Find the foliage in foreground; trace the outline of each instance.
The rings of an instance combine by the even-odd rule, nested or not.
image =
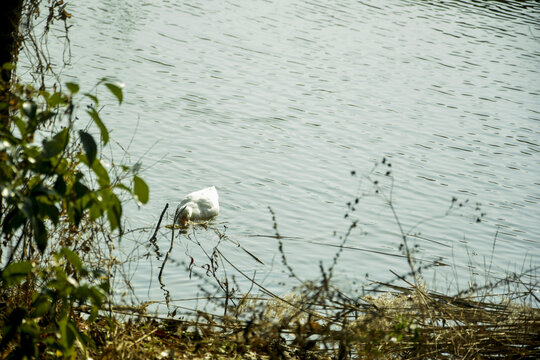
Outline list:
[[[1,335],[0,356],[11,358],[29,358],[48,355],[69,358],[86,349],[88,338],[78,325],[78,309],[81,305],[90,304],[89,314],[84,321],[92,323],[110,293],[111,259],[96,255],[103,244],[111,245],[114,230],[122,235],[122,206],[120,191],[144,203],[148,201],[148,187],[132,168],[113,166],[107,170],[100,158],[98,144],[86,127],[78,129],[79,123],[75,114],[78,103],[79,85],[72,83],[67,84],[68,93],[37,91],[30,86],[2,83],[0,87],[0,112],[2,116],[0,126],[0,219],[2,243],[0,249],[1,270],[0,300],[4,304],[0,316]],[[100,132],[102,146],[109,142],[109,133],[99,114],[99,100],[93,93],[84,93],[84,99],[90,101],[85,113]],[[102,84],[122,103],[122,89],[116,84],[103,79]],[[108,223],[101,221],[106,216]]]

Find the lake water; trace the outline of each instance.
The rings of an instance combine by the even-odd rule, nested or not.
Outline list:
[[[414,256],[425,264],[440,257],[448,266],[426,272],[426,280],[433,286],[454,292],[476,278],[482,280],[486,267],[499,276],[540,266],[540,73],[540,7],[536,2],[412,1],[165,1],[111,1],[71,2],[71,64],[62,71],[63,81],[78,81],[88,89],[102,76],[112,76],[125,83],[123,106],[107,105],[102,112],[115,140],[129,151],[128,163],[143,162],[143,176],[151,188],[151,202],[140,209],[133,203],[126,205],[131,228],[154,226],[166,202],[174,208],[185,193],[215,184],[220,194],[222,211],[215,226],[260,258],[266,265],[262,266],[230,242],[219,245],[225,257],[274,291],[282,292],[297,284],[284,272],[276,238],[260,236],[275,234],[269,207],[274,211],[283,241],[287,260],[302,280],[318,277],[320,260],[328,267],[351,221],[359,220],[347,242],[336,269],[335,279],[346,287],[368,278],[379,280],[393,279],[389,269],[406,274],[408,262],[400,256],[401,234],[391,211],[371,182],[377,180],[385,197],[391,196],[404,232],[430,217],[411,232],[410,246],[417,245]],[[173,300],[192,296],[201,281],[190,277],[180,264],[194,255],[198,266],[205,262],[196,245],[179,236],[163,277]],[[132,282],[139,297],[162,300],[157,276],[159,261],[138,259]],[[145,254],[148,234],[126,237],[121,245],[138,257]],[[197,230],[196,236],[209,250],[218,238],[212,231]],[[170,233],[164,229],[158,243],[163,252],[168,248]],[[347,202],[360,201],[346,219]],[[442,218],[455,196],[455,209]]]

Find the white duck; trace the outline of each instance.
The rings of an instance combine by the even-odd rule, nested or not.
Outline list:
[[[177,208],[175,217],[175,221],[182,226],[186,226],[188,222],[204,222],[210,220],[219,214],[219,195],[214,185],[188,194],[181,202]]]

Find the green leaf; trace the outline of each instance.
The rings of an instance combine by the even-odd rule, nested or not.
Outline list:
[[[61,252],[66,258],[70,264],[74,267],[77,272],[81,272],[83,264],[79,257],[76,253],[69,249],[65,247],[62,247]]]
[[[19,228],[24,223],[27,218],[21,209],[15,208],[7,214],[3,220],[3,224],[2,233],[9,234],[13,231]]]
[[[76,200],[76,205],[80,210],[83,214],[86,210],[90,208],[95,201],[95,195],[92,191],[90,193]]]
[[[106,296],[106,294],[102,287],[94,286],[95,287],[88,288],[88,292],[87,294],[92,304],[89,320],[91,322],[99,315],[99,311],[103,303]]]
[[[15,69],[17,67],[12,63],[7,62],[3,64],[2,65],[2,69],[10,71]]]
[[[107,291],[109,290],[108,281],[104,281],[100,286],[95,286],[90,288],[90,292],[91,292],[90,296],[93,304],[101,305],[106,297]]]
[[[22,107],[24,113],[29,119],[33,120],[36,118],[37,106],[34,102],[30,102],[28,101],[24,103]]]
[[[121,222],[122,208],[121,203],[116,195],[111,191],[108,199],[107,208],[107,217],[112,230],[119,228],[121,232]]]
[[[16,307],[7,317],[4,321],[4,327],[2,330],[2,337],[1,344],[3,345],[3,349],[19,334],[24,320],[26,317],[28,312],[25,308],[21,307]],[[11,358],[22,358],[22,356],[15,356]],[[29,352],[29,349],[23,349],[27,352]]]
[[[28,218],[32,218],[36,216],[36,212],[37,208],[36,201],[34,197],[24,197],[20,203],[19,205],[24,215]]]
[[[44,196],[47,198],[53,198],[56,196],[56,192],[51,189],[48,187],[43,185],[43,184],[39,179],[38,181],[39,178],[34,177],[31,179],[34,179],[38,180],[31,188],[30,194],[33,196]]]
[[[83,215],[83,210],[80,209],[76,206],[70,209],[69,216],[73,224],[75,224],[75,226],[78,226],[79,225]]]
[[[68,318],[66,317],[61,317],[57,322],[58,331],[60,336],[59,337],[59,342],[64,348],[68,347],[66,335],[66,328],[68,320]]]
[[[70,320],[67,324],[66,329],[65,336],[66,334],[66,343],[68,350],[68,354],[72,353],[74,349],[73,348],[76,338],[77,340],[78,331],[71,321]]]
[[[74,293],[74,297],[76,297],[81,303],[91,299],[92,294],[91,287],[87,285],[82,285],[78,287]]]
[[[124,190],[131,194],[132,192],[132,190],[128,187],[125,185],[121,183],[117,183],[115,186],[115,188],[123,189]]]
[[[62,103],[64,100],[64,99],[61,93],[57,92],[54,92],[47,100],[47,102],[49,106],[54,108],[55,107]]]
[[[96,158],[97,154],[97,145],[95,141],[92,136],[88,133],[80,129],[79,134],[79,135],[81,139],[82,145],[87,157],[89,165],[91,166]]]
[[[89,188],[80,182],[78,181],[73,184],[73,189],[76,195],[76,198],[79,199],[90,192]]]
[[[133,191],[135,196],[141,203],[146,204],[149,200],[149,188],[145,181],[136,175],[133,177],[134,187]]]
[[[96,159],[93,164],[92,169],[97,176],[98,178],[98,182],[101,187],[105,187],[109,185],[110,183],[110,179],[107,171],[103,166],[100,160]]]
[[[98,106],[99,102],[99,99],[94,95],[89,93],[85,93],[87,94],[83,94],[90,99],[91,99],[95,106]]]
[[[59,212],[56,206],[46,203],[42,201],[38,201],[37,204],[39,208],[41,214],[43,214],[47,215],[55,225],[57,225],[59,221]]]
[[[37,116],[38,123],[44,123],[55,115],[56,115],[56,113],[48,110],[44,110],[44,111],[39,112]]]
[[[31,317],[34,318],[40,317],[44,315],[49,312],[52,306],[51,305],[51,299],[47,296],[42,295],[44,294],[40,294],[34,301],[32,305],[32,310]]]
[[[47,231],[42,220],[35,217],[33,218],[32,219],[32,223],[34,236],[34,240],[40,252],[43,254],[47,246],[48,240],[48,236]]]
[[[120,105],[122,103],[123,97],[122,85],[118,83],[117,84],[109,83],[105,83],[105,85],[110,91],[117,99]]]
[[[78,84],[70,82],[69,82],[65,84],[72,95],[78,93],[80,88]]]
[[[25,137],[28,131],[27,126],[27,122],[25,121],[20,117],[15,117],[14,122],[21,134],[23,139]]]
[[[90,218],[92,221],[97,219],[101,217],[103,215],[104,211],[100,202],[95,202],[90,206],[88,215],[89,213]]]
[[[68,143],[69,137],[69,128],[65,128],[58,133],[50,140],[43,140],[43,150],[42,155],[46,158],[50,158],[59,154],[64,150]]]
[[[66,193],[67,187],[65,182],[62,176],[60,175],[58,175],[54,185],[54,188],[57,193],[62,196],[63,195]]]
[[[19,283],[27,277],[31,272],[33,267],[32,262],[28,261],[21,262],[10,263],[6,268],[2,273],[2,278],[5,283],[9,286],[15,285]]]
[[[95,108],[90,108],[92,109],[87,110],[87,112],[91,117],[99,128],[101,133],[101,139],[105,145],[108,143],[109,139],[109,134],[107,129],[100,117],[98,112],[97,112]]]

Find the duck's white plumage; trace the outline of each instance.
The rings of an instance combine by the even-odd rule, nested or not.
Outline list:
[[[202,222],[210,220],[219,214],[219,197],[215,185],[207,188],[196,191],[189,194],[182,200],[177,209],[176,214],[176,222],[181,225],[185,226],[189,222]]]

